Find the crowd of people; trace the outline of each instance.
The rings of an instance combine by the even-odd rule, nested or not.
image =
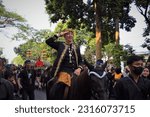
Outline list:
[[[41,90],[46,88],[46,83],[48,79],[48,75],[51,68],[51,66],[42,67],[40,68],[35,65],[31,60],[27,60],[25,61],[23,66],[21,65],[15,66],[17,65],[11,64],[7,64],[5,58],[0,58],[0,93],[1,91],[0,99],[9,99],[24,100],[28,99],[33,100],[35,99],[35,97],[34,93],[35,89]]]
[[[55,61],[52,67],[51,66],[47,67],[42,70],[39,68],[42,66],[36,66],[37,64],[33,64],[32,60],[26,60],[23,66],[16,66],[12,64],[7,64],[5,58],[0,58],[0,93],[1,91],[0,100],[4,99],[13,100],[13,99],[34,100],[35,98],[34,92],[37,83],[38,88],[46,88],[47,99],[53,99],[57,100],[64,99],[70,99],[69,97],[73,88],[75,89],[77,81],[74,77],[78,78],[87,68],[89,72],[93,71],[97,73],[96,75],[101,77],[106,76],[108,80],[107,84],[108,94],[108,98],[106,99],[128,100],[150,99],[150,55],[146,62],[144,62],[143,58],[137,55],[133,55],[128,58],[127,62],[127,66],[125,66],[123,70],[119,67],[120,68],[116,68],[114,64],[113,66],[106,62],[104,64],[103,60],[97,60],[95,65],[90,65],[87,61],[83,59],[80,53],[80,49],[76,46],[73,40],[74,34],[73,30],[68,29],[46,40],[46,44],[53,48],[57,50],[58,53]],[[65,42],[61,42],[57,40],[60,36],[65,38]],[[38,59],[38,65],[44,66]],[[92,94],[95,95],[97,94]]]

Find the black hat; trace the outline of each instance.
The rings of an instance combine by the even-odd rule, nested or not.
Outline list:
[[[31,61],[30,60],[26,60],[24,63],[24,64],[31,63]]]
[[[96,61],[96,65],[102,65],[103,64],[103,60],[99,59]]]

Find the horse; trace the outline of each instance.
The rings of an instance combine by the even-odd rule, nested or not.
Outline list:
[[[107,72],[106,74],[105,69],[107,65],[107,61],[105,62],[102,61],[104,60],[98,59],[96,62],[96,64],[94,66],[89,63],[85,60],[84,61],[84,62],[88,68],[89,70],[88,77],[90,81],[89,86],[90,84],[89,88],[90,86],[90,99],[95,100],[105,100],[109,99],[109,87],[110,81],[107,76]]]
[[[90,91],[90,81],[88,73],[88,69],[86,68],[84,68],[84,69],[79,76],[74,75],[71,80],[71,84],[69,98],[71,100],[86,100],[90,99],[91,94]]]
[[[90,80],[91,84],[90,82],[91,98],[93,100],[105,100],[109,99],[109,79],[107,77],[107,73],[104,71],[97,72],[93,70],[94,71],[90,71],[89,74],[90,78],[91,82]]]
[[[94,69],[91,69],[87,66],[84,67],[84,69],[79,76],[73,74],[71,80],[71,85],[69,89],[68,98],[66,99],[71,100],[104,100],[108,99],[107,81],[108,81],[106,76],[106,72],[104,70],[106,66],[106,63],[99,68],[95,67]],[[55,78],[48,83],[47,94],[48,99],[52,99],[50,97],[54,96],[52,95],[56,95],[58,94],[54,94],[55,90],[55,86],[56,84],[57,78]]]
[[[67,95],[67,100],[76,100],[89,99],[89,89],[90,89],[89,85],[88,70],[87,68],[83,70],[79,76],[78,76],[73,73],[71,79],[71,85],[69,89],[69,91]],[[47,98],[48,100],[55,99],[56,96],[57,98],[56,88],[58,77],[53,78],[55,79],[50,79],[47,84],[46,93],[47,91]]]

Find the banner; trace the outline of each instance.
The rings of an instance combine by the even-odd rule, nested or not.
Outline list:
[[[150,101],[144,100],[146,101],[142,101],[136,100],[137,101],[133,101],[109,100],[67,100],[63,101],[59,100],[40,100],[42,101],[36,100],[8,100],[2,101],[1,99],[0,104],[1,102],[0,111],[1,115],[3,115],[5,117],[140,117],[144,115],[150,115],[150,109],[149,111],[150,105]]]

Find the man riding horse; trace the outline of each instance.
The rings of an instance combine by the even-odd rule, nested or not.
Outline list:
[[[46,40],[46,44],[53,48],[57,50],[57,57],[53,65],[51,72],[51,78],[48,83],[48,99],[53,99],[57,100],[62,99],[70,99],[71,89],[72,91],[71,85],[75,85],[71,82],[79,82],[71,78],[76,77],[80,75],[81,71],[83,71],[83,65],[81,56],[79,47],[78,49],[73,41],[74,33],[72,29],[67,29],[62,32],[58,34],[53,36]],[[58,38],[63,36],[65,38],[65,42],[63,42],[57,41]]]

